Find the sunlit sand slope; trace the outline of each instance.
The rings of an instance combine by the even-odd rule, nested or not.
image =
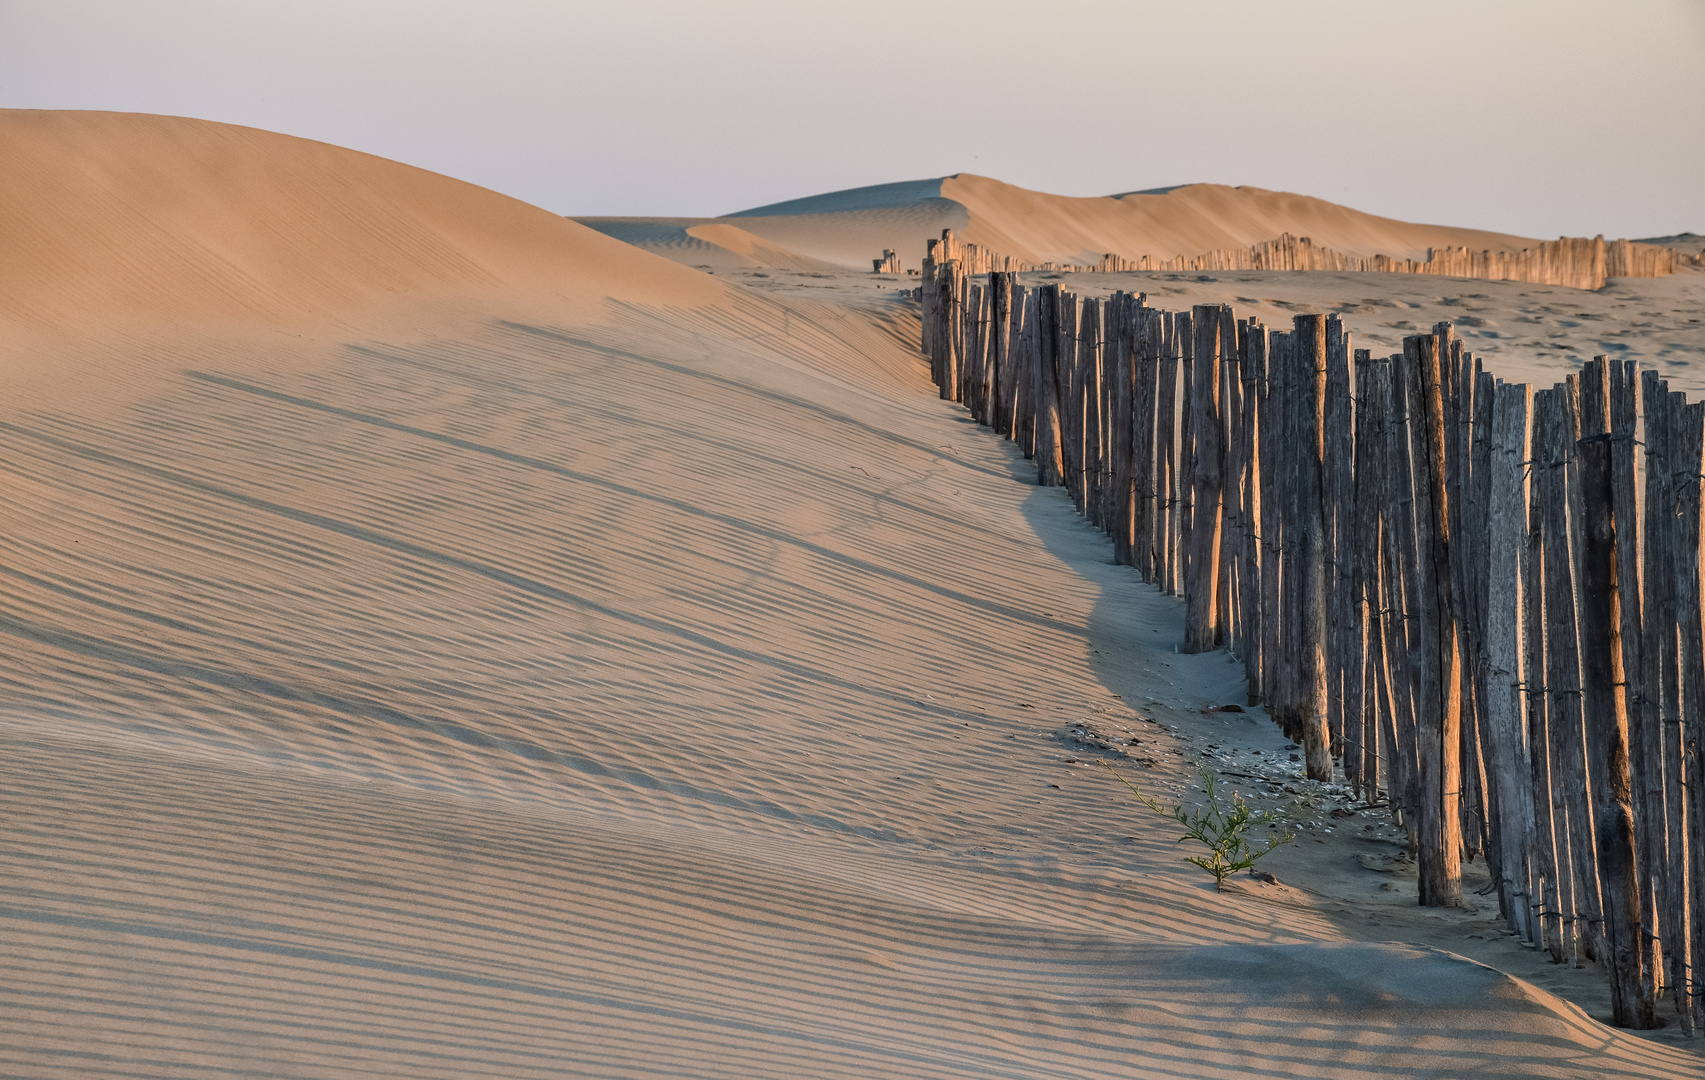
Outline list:
[[[1167,739],[1101,682],[1096,651],[1116,651],[1171,697],[1234,692],[1223,659],[1175,656],[1176,610],[1116,569],[1061,495],[1015,482],[1023,466],[929,395],[904,314],[779,304],[568,227],[537,264],[569,281],[576,258],[615,258],[613,299],[545,289],[506,299],[471,285],[457,315],[420,329],[387,305],[341,310],[336,331],[232,337],[225,307],[85,350],[95,376],[19,403],[0,382],[0,943],[0,1073],[25,1077],[1173,1077],[1532,1076],[1693,1077],[1696,1061],[1613,1032],[1527,985],[1442,952],[1342,942],[1306,900],[1214,893],[1180,862],[1171,834],[1128,819],[1101,778],[1061,779],[1056,733],[1088,714],[1140,728],[1163,760]],[[654,272],[664,287],[652,301],[615,291]],[[1143,779],[1161,785],[1182,772],[1164,761]],[[525,275],[494,255],[493,276]]]
[[[1465,246],[1473,250],[1519,250],[1535,242],[1518,237],[1475,230],[1409,223],[1373,215],[1312,197],[1245,186],[1190,184],[1164,190],[1097,198],[1071,198],[1033,192],[984,177],[964,173],[942,180],[942,195],[966,206],[969,220],[962,239],[1031,261],[1093,261],[1104,253],[1161,258],[1243,248],[1289,233],[1350,255],[1425,259],[1428,247]]]
[[[11,351],[8,373],[18,394],[45,381],[50,394],[65,394],[68,376],[86,382],[74,392],[112,391],[111,378],[138,379],[156,362],[147,342],[192,328],[199,333],[341,340],[359,325],[417,332],[462,313],[545,308],[593,319],[609,297],[663,304],[713,302],[722,292],[716,283],[527,204],[450,178],[337,147],[253,129],[180,118],[112,113],[0,109],[0,332]],[[84,345],[114,342],[126,352],[106,369],[85,354]]]

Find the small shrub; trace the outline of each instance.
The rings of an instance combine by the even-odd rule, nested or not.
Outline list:
[[[1258,813],[1234,791],[1229,802],[1221,802],[1215,775],[1207,768],[1201,769],[1207,804],[1205,810],[1187,811],[1181,804],[1167,806],[1144,794],[1111,764],[1103,761],[1103,765],[1144,805],[1154,812],[1183,826],[1185,833],[1177,842],[1195,841],[1205,846],[1209,852],[1201,856],[1187,856],[1187,861],[1200,867],[1214,877],[1217,891],[1223,892],[1223,882],[1234,873],[1251,868],[1255,862],[1279,846],[1294,840],[1294,834],[1269,836],[1264,846],[1257,848],[1249,843],[1247,834],[1252,827],[1264,825],[1274,828],[1281,817],[1277,811],[1269,810]]]

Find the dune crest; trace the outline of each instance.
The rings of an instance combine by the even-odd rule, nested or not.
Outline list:
[[[149,327],[217,324],[284,327],[330,320],[348,322],[400,304],[523,296],[589,315],[607,299],[682,304],[714,302],[720,286],[528,204],[458,180],[349,149],[249,128],[184,118],[101,112],[0,110],[0,251],[0,325],[9,330],[77,336],[101,326]]]
[[[928,241],[950,228],[963,240],[1028,263],[1094,264],[1105,254],[1162,259],[1196,256],[1212,250],[1245,248],[1291,234],[1352,256],[1426,259],[1428,248],[1466,247],[1471,250],[1518,251],[1536,245],[1533,239],[1478,230],[1403,222],[1359,211],[1312,197],[1245,186],[1199,183],[1100,197],[1069,197],[1033,191],[968,172],[947,177],[870,186],[782,202],[708,219],[676,219],[683,225],[731,223],[796,255],[862,270],[887,247],[899,252],[903,264],[916,269]],[[631,227],[623,238],[661,254],[672,254],[652,238]],[[617,223],[648,219],[582,219],[616,236]]]
[[[1030,261],[1096,261],[1105,252],[1161,258],[1198,255],[1211,249],[1245,248],[1289,233],[1351,255],[1425,259],[1428,247],[1464,246],[1474,250],[1517,250],[1534,245],[1531,239],[1477,230],[1409,223],[1373,215],[1312,197],[1251,187],[1201,183],[1108,197],[1075,198],[1030,191],[971,173],[944,178],[941,193],[966,207],[970,221],[961,238]]]

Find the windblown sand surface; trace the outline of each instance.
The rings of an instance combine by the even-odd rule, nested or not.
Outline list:
[[[1244,884],[1217,896],[1159,827],[1133,813],[1101,775],[1062,761],[1076,723],[1122,724],[1155,754],[1145,785],[1182,785],[1181,737],[1200,703],[1241,699],[1237,669],[1220,656],[1177,657],[1178,610],[1116,566],[1061,493],[1025,485],[1026,464],[929,393],[910,310],[892,289],[825,303],[723,283],[487,192],[347,151],[242,129],[140,116],[2,113],[0,182],[1,314],[0,735],[7,765],[0,791],[0,1072],[20,1076],[777,1077],[1697,1077],[1698,1058],[1605,1028],[1559,997],[1447,951],[1356,938],[1307,889]]]
[[[703,269],[770,268],[797,270],[840,270],[836,264],[802,255],[769,242],[727,220],[687,218],[581,218],[578,222],[613,238],[684,264]]]
[[[689,265],[795,267],[789,259],[807,258],[854,269],[867,269],[886,247],[897,251],[906,267],[916,270],[928,241],[950,227],[960,239],[1027,262],[1093,264],[1107,253],[1164,259],[1246,247],[1290,233],[1349,255],[1425,259],[1431,246],[1515,251],[1536,245],[1536,240],[1484,231],[1408,223],[1369,214],[1315,198],[1251,187],[1199,184],[1103,197],[1075,198],[1032,191],[964,172],[944,178],[874,186],[784,202],[710,219],[579,218],[587,225]],[[647,231],[646,224],[662,220],[686,226],[729,225],[772,244],[767,261],[746,251],[741,262]],[[711,235],[701,241],[739,254],[748,241],[726,244]]]

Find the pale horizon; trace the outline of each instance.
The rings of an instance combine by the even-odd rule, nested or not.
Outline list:
[[[150,5],[12,0],[0,4],[0,106],[166,113],[248,125],[350,147],[465,179],[566,215],[712,216],[829,191],[968,171],[1052,194],[1099,195],[1195,181],[1309,194],[1382,216],[1548,238],[1563,235],[1650,236],[1705,228],[1698,178],[1705,173],[1705,6],[1663,1],[1613,9],[1582,3],[1437,4],[1405,11],[1349,3],[1176,5],[1091,3],[809,6],[754,1],[723,7],[651,2],[620,7],[507,1],[470,10],[444,3],[291,4],[259,8],[180,0]]]

